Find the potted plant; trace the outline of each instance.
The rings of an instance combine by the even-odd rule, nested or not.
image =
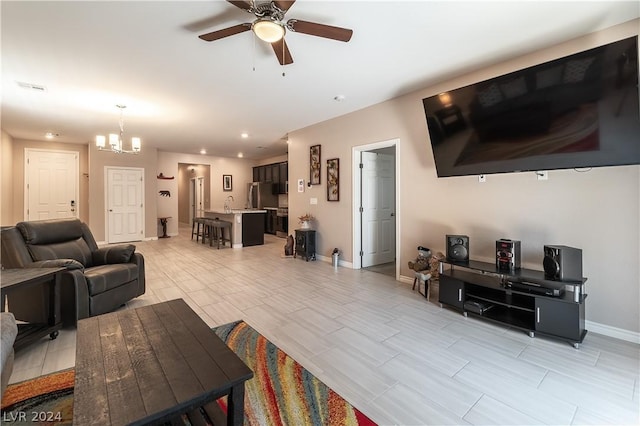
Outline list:
[[[309,229],[311,221],[315,220],[314,216],[309,213],[305,213],[304,215],[298,217],[299,223],[300,224],[302,229]]]

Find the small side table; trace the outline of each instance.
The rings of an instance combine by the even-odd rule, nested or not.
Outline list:
[[[158,218],[160,222],[160,223],[162,226],[163,234],[158,238],[169,238],[171,237],[167,235],[167,225],[168,219],[172,218],[170,217],[160,217]]]
[[[52,340],[57,337],[62,326],[60,311],[60,297],[59,293],[60,277],[60,272],[65,270],[65,268],[20,268],[16,269],[5,269],[0,272],[0,277],[1,301],[0,311],[4,311],[5,302],[5,297],[9,297],[9,309],[11,309],[11,294],[12,290],[28,286],[49,285],[49,295],[48,322],[43,324],[35,323],[18,324],[18,335],[14,344],[14,349],[17,351],[48,334]],[[22,318],[15,318],[19,320]]]
[[[316,260],[316,250],[315,246],[316,238],[316,231],[309,229],[295,229],[295,248],[294,257],[299,256],[304,257],[307,261],[312,260]]]

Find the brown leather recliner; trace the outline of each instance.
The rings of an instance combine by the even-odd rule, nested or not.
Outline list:
[[[110,312],[132,299],[145,293],[145,270],[143,254],[135,253],[135,245],[127,244],[99,248],[88,226],[77,219],[54,219],[48,220],[21,222],[14,227],[2,228],[2,264],[4,268],[59,267],[67,268],[61,274],[60,290],[59,288],[61,316],[64,324],[74,324],[77,320]],[[36,292],[18,294],[9,300],[9,310],[19,319],[32,322],[40,322],[48,316],[45,290],[40,295]]]

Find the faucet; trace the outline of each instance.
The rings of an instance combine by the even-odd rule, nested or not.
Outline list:
[[[225,213],[229,213],[231,212],[230,203],[232,201],[234,201],[233,195],[232,197],[231,195],[226,197],[224,204],[224,209]]]

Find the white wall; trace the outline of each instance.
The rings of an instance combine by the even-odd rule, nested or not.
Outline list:
[[[13,167],[13,138],[6,132],[2,130],[0,140],[0,226],[9,226],[15,224],[12,207],[14,194],[13,179],[14,168]]]
[[[443,252],[445,233],[469,234],[472,258],[494,262],[495,239],[508,238],[522,240],[524,267],[541,270],[543,244],[563,244],[583,249],[584,276],[588,277],[586,315],[592,327],[601,326],[640,336],[640,318],[639,262],[640,256],[640,166],[596,168],[584,174],[570,170],[550,171],[548,181],[537,181],[533,173],[489,175],[486,183],[479,184],[476,176],[437,179],[422,103],[423,98],[603,44],[638,34],[640,20],[631,22],[452,79],[442,83],[350,114],[289,133],[289,173],[292,189],[289,193],[289,228],[296,228],[296,217],[309,210],[317,217],[318,253],[327,257],[334,246],[343,250],[345,261],[353,261],[349,248],[353,245],[351,147],[399,138],[400,166],[398,170],[399,191],[400,255],[401,275],[411,276],[406,263],[415,257],[418,244]],[[295,184],[297,178],[309,179],[309,146],[322,144],[322,183],[297,194]],[[340,203],[326,202],[326,158],[340,158]],[[312,197],[318,198],[318,205],[309,205]]]

